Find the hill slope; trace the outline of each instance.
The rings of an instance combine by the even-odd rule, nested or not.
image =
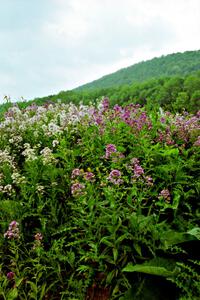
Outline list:
[[[170,54],[166,56],[162,56],[158,58],[154,58],[150,60],[141,62],[133,65],[129,67],[121,69],[114,73],[104,76],[101,78],[81,86],[75,89],[79,91],[85,90],[89,90],[99,88],[108,88],[110,87],[147,81],[147,80],[155,78],[177,76],[181,75],[182,76],[189,74],[195,71],[200,70],[200,50],[196,51],[188,51],[181,53]]]

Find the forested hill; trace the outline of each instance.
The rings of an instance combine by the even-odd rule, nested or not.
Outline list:
[[[73,90],[61,91],[57,94],[35,99],[27,102],[17,103],[22,109],[32,103],[39,105],[48,105],[48,103],[60,101],[66,103],[72,102],[75,104],[82,102],[85,104],[95,101],[104,97],[109,97],[111,105],[119,104],[121,105],[129,103],[138,103],[142,105],[149,103],[154,106],[157,105],[174,112],[185,109],[189,112],[195,112],[200,110],[200,50],[198,51],[190,51],[183,53],[172,54],[167,56],[153,59],[149,61],[139,63],[135,65],[112,74]],[[10,103],[0,104],[0,117],[12,104]]]
[[[187,51],[183,53],[177,53],[159,57],[160,58],[154,58],[150,60],[141,62],[133,65],[129,67],[121,69],[114,73],[104,76],[101,78],[79,87],[75,89],[79,91],[86,90],[108,88],[121,85],[137,83],[146,81],[150,79],[157,79],[163,77],[180,76],[178,75],[184,76],[193,72],[200,70],[200,50],[196,51]]]

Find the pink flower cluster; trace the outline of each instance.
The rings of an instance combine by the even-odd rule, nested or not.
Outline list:
[[[106,151],[105,158],[108,159],[109,159],[112,154],[116,152],[117,152],[116,146],[113,144],[109,144],[107,145],[106,146]]]
[[[19,223],[15,221],[12,221],[9,225],[9,227],[5,234],[4,235],[5,238],[12,239],[19,239],[20,237],[19,226],[18,228],[19,224]]]
[[[199,135],[196,141],[195,140],[194,146],[200,146],[200,137]]]
[[[139,161],[137,158],[133,158],[131,161],[131,162],[133,165],[133,169],[134,173],[133,178],[138,178],[145,173],[144,172],[144,171],[142,167],[140,166]]]
[[[83,195],[83,192],[85,188],[85,185],[78,182],[75,182],[77,183],[72,184],[71,188],[71,192],[73,196],[78,196]]]
[[[78,168],[77,168],[73,170],[72,173],[71,178],[73,178],[73,179],[81,175],[81,170]]]
[[[110,173],[108,178],[107,179],[111,182],[116,185],[118,185],[124,182],[123,181],[121,178],[121,172],[118,170],[112,170]]]
[[[103,111],[107,111],[109,108],[110,103],[109,102],[109,98],[107,97],[105,97],[102,102],[103,110]]]
[[[142,181],[143,181],[149,186],[153,186],[153,180],[151,176],[145,176],[144,170],[141,166],[138,158],[133,158],[131,161],[131,166],[129,166],[129,170],[130,169],[134,172],[134,176],[133,174],[132,178],[135,183],[136,179],[142,179]]]
[[[160,198],[165,198],[163,199],[167,202],[170,202],[171,196],[170,198],[170,193],[168,189],[164,189],[160,192],[159,197]]]
[[[95,177],[95,175],[91,172],[85,172],[84,175],[84,179],[87,181],[93,181]]]
[[[73,170],[72,173],[71,178],[74,179],[79,176],[83,176],[86,181],[93,181],[95,177],[95,175],[91,172],[90,171],[84,172],[85,171],[78,169],[80,168],[77,168]]]
[[[33,249],[37,249],[35,248],[40,247],[42,246],[42,241],[43,237],[41,233],[36,233],[34,237],[35,240],[34,243]]]

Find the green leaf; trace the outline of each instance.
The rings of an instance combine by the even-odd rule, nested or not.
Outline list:
[[[134,242],[134,246],[133,244],[134,248],[139,255],[142,256],[141,246],[139,244],[135,243]]]
[[[178,232],[171,230],[168,231],[163,233],[161,239],[164,243],[165,249],[167,249],[171,246],[186,242],[192,241],[196,239],[195,237],[196,237],[194,233],[192,234],[189,232]]]
[[[147,274],[160,276],[165,277],[170,277],[174,275],[176,270],[176,261],[172,259],[167,259],[159,257],[158,257],[142,264],[138,264],[134,265],[131,263],[130,263],[121,271],[126,272],[138,272]]]
[[[148,274],[160,276],[167,277],[173,276],[173,272],[169,271],[165,268],[161,267],[150,266],[144,265],[138,265],[140,264],[135,265],[129,264],[131,265],[126,265],[128,266],[123,269],[123,272],[138,272]]]
[[[17,299],[18,295],[18,291],[17,288],[13,288],[7,295],[7,299],[10,300],[12,300]]]
[[[198,227],[196,227],[187,232],[189,234],[195,237],[199,240],[200,240],[200,228]]]

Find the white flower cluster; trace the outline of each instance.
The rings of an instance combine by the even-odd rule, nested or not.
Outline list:
[[[54,157],[52,153],[52,150],[50,148],[46,147],[44,149],[40,151],[41,157],[42,157],[42,161],[44,165],[52,164],[56,163],[57,160]]]
[[[27,181],[26,180],[25,176],[21,176],[18,172],[13,172],[13,174],[11,176],[12,179],[14,184],[18,185],[23,184]]]
[[[31,147],[29,143],[25,143],[24,145],[25,149],[22,153],[23,157],[24,155],[26,159],[26,161],[33,161],[37,159],[36,152],[35,154],[35,149],[31,148]]]
[[[0,166],[4,164],[5,163],[9,164],[10,166],[14,168],[15,167],[14,162],[14,158],[10,155],[8,150],[6,149],[4,150],[0,150]]]
[[[4,186],[2,185],[0,185],[0,193],[7,194],[9,196],[10,196],[15,192],[11,184],[8,184]]]

